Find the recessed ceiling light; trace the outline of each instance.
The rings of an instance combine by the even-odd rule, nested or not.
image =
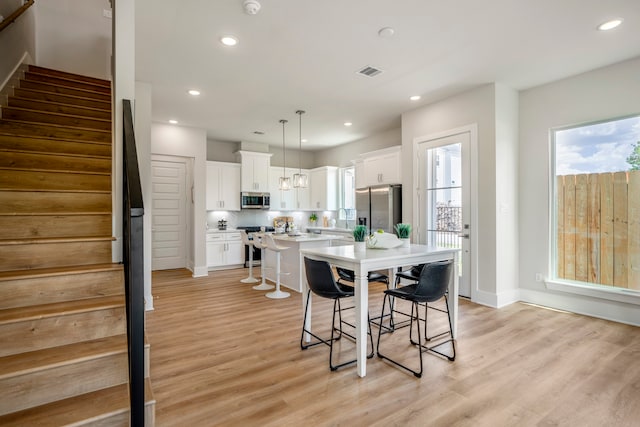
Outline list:
[[[421,96],[419,95],[414,95],[410,97],[411,102],[412,101],[416,101],[421,99]]]
[[[168,121],[170,122],[168,123],[173,124],[178,124],[178,121],[173,119],[172,119]]]
[[[613,29],[617,27],[621,24],[623,20],[621,18],[617,18],[605,22],[601,24],[596,28],[601,31],[607,31]]]
[[[221,37],[220,42],[227,46],[234,46],[238,43],[238,39],[236,37],[229,35]]]
[[[302,138],[301,142],[305,143],[309,141],[307,139],[303,139]]]
[[[352,126],[352,122],[346,122],[345,121],[344,126],[350,127],[348,126]]]
[[[200,91],[193,89],[191,90],[189,90],[188,93],[193,96],[198,96],[202,93]]]
[[[395,32],[395,30],[391,27],[383,27],[385,28],[381,28],[378,32],[378,35],[383,38],[389,38],[393,36]]]

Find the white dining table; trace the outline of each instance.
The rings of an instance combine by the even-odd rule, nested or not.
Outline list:
[[[327,262],[334,266],[346,268],[355,272],[354,288],[355,292],[357,373],[361,377],[366,376],[367,333],[368,311],[368,284],[367,275],[371,271],[388,269],[388,274],[391,286],[395,286],[395,274],[398,267],[408,266],[443,260],[454,260],[454,266],[449,286],[448,306],[451,318],[453,339],[457,334],[458,294],[458,259],[459,249],[428,246],[412,244],[408,247],[402,247],[390,249],[357,249],[352,245],[304,249],[300,249],[300,271],[304,271],[304,257]],[[301,275],[302,305],[303,315],[305,309],[308,291],[308,285],[306,279],[306,274]],[[305,328],[311,331],[311,311],[306,318]],[[308,342],[311,337],[307,333],[304,339]]]

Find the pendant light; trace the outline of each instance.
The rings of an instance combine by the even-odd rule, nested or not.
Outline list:
[[[302,140],[301,127],[301,118],[305,111],[301,110],[297,110],[296,112],[299,116],[299,162],[298,160],[299,166],[299,172],[293,175],[293,186],[297,188],[304,188],[308,187],[308,178],[306,174],[302,174],[301,169],[301,154],[302,156],[301,147]]]
[[[285,139],[285,125],[288,121],[284,119],[280,119],[280,123],[282,123],[283,137],[283,173],[279,180],[279,189],[286,191],[290,190],[291,186],[290,178],[286,176],[286,162]]]

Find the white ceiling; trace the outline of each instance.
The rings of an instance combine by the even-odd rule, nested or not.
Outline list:
[[[278,119],[287,119],[287,147],[298,146],[298,108],[308,111],[303,117],[303,149],[320,149],[357,140],[399,126],[401,113],[482,84],[497,82],[522,90],[640,55],[640,0],[259,0],[262,7],[257,15],[244,14],[243,0],[136,0],[136,79],[153,85],[153,121],[164,122],[174,118],[182,125],[207,129],[208,139],[282,144],[282,129]],[[615,16],[625,19],[621,27],[609,32],[596,31],[597,25]],[[369,64],[385,71],[374,78],[359,76],[356,72]],[[220,35],[235,34],[240,43],[231,49],[219,43]],[[382,27],[394,27],[395,36],[384,39],[377,34]],[[194,87],[203,93],[195,99],[186,93]],[[414,93],[423,96],[417,103],[408,100]],[[343,125],[346,120],[354,123],[349,129]]]

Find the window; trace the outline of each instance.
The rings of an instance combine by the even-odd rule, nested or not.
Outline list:
[[[554,188],[553,209],[554,243],[552,264],[554,279],[581,282],[596,286],[640,290],[640,115],[581,126],[552,130]]]
[[[350,221],[355,221],[356,214],[355,199],[355,167],[349,167],[340,169],[340,199],[338,215],[338,220],[344,221],[345,228],[349,228]]]

